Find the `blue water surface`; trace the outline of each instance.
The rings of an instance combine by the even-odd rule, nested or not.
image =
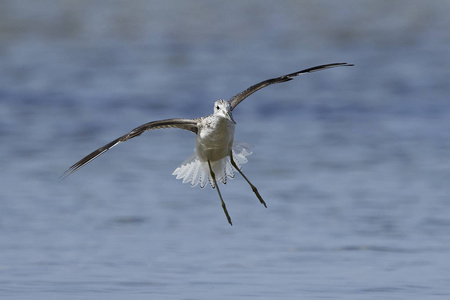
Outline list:
[[[0,160],[1,164],[0,217],[0,299],[447,299],[450,295],[450,84],[450,2],[446,1],[218,1],[22,1],[0,1]],[[172,129],[153,131],[119,145],[63,181],[59,177],[70,166],[85,155],[145,122],[174,117],[192,118],[211,114],[216,99],[227,99],[259,81],[316,65],[337,62],[354,63],[354,67],[338,68],[305,75],[289,82],[264,88],[240,104],[233,113],[237,122],[235,140],[256,145],[243,171],[258,188],[269,207],[263,208],[245,181],[238,175],[221,189],[234,225],[229,227],[216,192],[210,188],[192,188],[171,176],[174,169],[193,152],[195,140],[193,133]]]

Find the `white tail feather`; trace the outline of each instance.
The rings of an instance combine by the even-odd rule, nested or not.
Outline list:
[[[210,176],[208,162],[201,162],[196,153],[194,153],[189,157],[174,171],[172,175],[176,175],[176,179],[183,179],[183,183],[190,182],[192,187],[194,187],[199,184],[201,188],[204,188],[208,180],[212,188],[215,188],[214,182]],[[227,180],[227,177],[234,178],[234,168],[231,163],[229,155],[217,161],[211,162],[211,166],[216,177],[216,180],[226,184]],[[251,147],[250,145],[242,143],[235,143],[232,147],[233,159],[240,170],[242,165],[245,164],[249,160],[245,157],[252,154]]]

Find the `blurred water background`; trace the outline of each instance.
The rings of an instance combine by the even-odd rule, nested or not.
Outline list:
[[[450,17],[450,1],[213,1],[1,0],[0,7],[0,149],[1,170],[0,209],[0,299],[214,299],[448,299],[450,292]],[[58,177],[79,158],[147,121],[176,117],[194,118],[212,113],[214,100],[228,98],[262,80],[320,64],[337,62],[355,63],[355,67],[326,70],[260,90],[238,106],[233,115],[237,123],[235,140],[256,145],[243,171],[258,188],[269,206],[265,210],[243,179],[238,176],[221,189],[235,226],[228,225],[215,190],[189,187],[170,174],[194,150],[194,134],[180,130],[153,131],[118,146],[62,182]]]

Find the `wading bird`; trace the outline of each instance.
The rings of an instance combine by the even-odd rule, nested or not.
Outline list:
[[[254,85],[234,96],[228,101],[222,99],[214,102],[214,113],[208,116],[192,119],[175,118],[150,122],[142,125],[102,147],[97,149],[74,164],[61,176],[65,178],[110,149],[118,144],[140,135],[146,131],[165,128],[177,128],[187,130],[196,134],[196,144],[195,153],[182,163],[173,173],[177,179],[183,179],[183,183],[190,182],[193,187],[199,184],[203,188],[209,180],[212,189],[216,188],[225,214],[231,226],[232,222],[221,194],[217,180],[226,185],[227,177],[233,178],[236,169],[248,183],[259,200],[261,204],[267,207],[265,202],[259,193],[257,189],[241,171],[241,165],[247,162],[247,157],[253,152],[244,144],[234,143],[235,122],[231,113],[239,103],[255,92],[269,85],[289,81],[300,75],[330,68],[354,65],[345,63],[333,63],[313,67],[289,74],[263,81]]]

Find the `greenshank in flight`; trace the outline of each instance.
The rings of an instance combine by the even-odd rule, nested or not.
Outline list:
[[[232,113],[236,106],[253,93],[269,85],[289,81],[300,75],[326,69],[343,66],[353,66],[352,64],[342,63],[333,63],[313,67],[289,74],[263,81],[254,85],[234,96],[228,101],[222,99],[214,102],[214,113],[208,116],[192,119],[177,118],[155,121],[144,124],[134,129],[128,133],[99,148],[72,165],[61,177],[65,178],[110,149],[118,144],[138,136],[147,131],[156,129],[169,128],[177,128],[187,130],[196,134],[196,144],[195,153],[182,163],[173,173],[177,179],[183,179],[183,183],[190,182],[193,187],[199,184],[203,188],[208,181],[212,188],[216,188],[225,214],[231,226],[232,222],[219,188],[218,181],[226,184],[227,177],[234,178],[234,169],[247,181],[260,203],[267,207],[265,202],[256,188],[244,174],[241,170],[241,165],[247,162],[247,156],[252,153],[247,145],[234,142],[235,123]]]

